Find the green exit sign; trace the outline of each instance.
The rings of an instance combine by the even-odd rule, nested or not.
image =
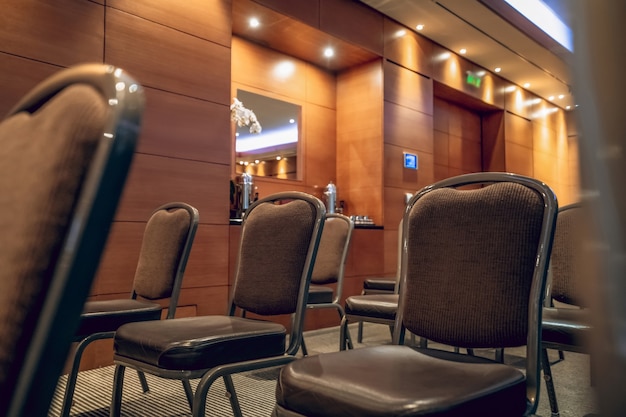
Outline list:
[[[466,82],[467,84],[480,88],[482,77],[476,73],[471,71],[467,71]]]

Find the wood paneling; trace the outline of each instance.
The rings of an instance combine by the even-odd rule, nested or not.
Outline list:
[[[415,149],[385,144],[384,150],[385,160],[384,181],[385,187],[397,187],[405,189],[414,190],[421,188],[433,182],[434,176],[434,161],[433,154],[424,152],[419,152]],[[418,170],[404,168],[404,152],[409,152],[416,153],[418,157]],[[389,224],[385,217],[385,225]]]
[[[429,115],[433,115],[433,84],[431,80],[417,73],[385,60],[384,67],[384,80],[385,84],[384,89],[384,97],[387,102],[391,102]]]
[[[229,116],[229,110],[227,106],[150,88],[145,88],[146,102],[140,142],[137,151],[141,153],[229,165],[231,160],[231,126]]]
[[[431,154],[433,153],[433,117],[429,115],[389,102],[385,102],[384,109],[385,125],[384,127],[386,143],[404,147],[407,147]]]
[[[0,52],[0,67],[6,76],[0,77],[0,115],[3,117],[15,106],[20,99],[40,82],[60,70],[60,68],[56,66],[23,58],[5,53]],[[0,42],[0,47],[5,43]]]
[[[200,214],[200,222],[204,224],[228,224],[229,208],[229,189],[230,167],[226,165],[220,165],[148,155],[137,154],[133,162],[129,176],[116,217],[117,221],[144,221],[156,206],[169,201],[183,201],[197,208]]]
[[[533,126],[531,121],[508,112],[505,112],[505,129],[507,142],[514,143],[529,148],[533,148]]]
[[[143,85],[223,104],[229,104],[230,86],[230,49],[228,48],[115,9],[107,8],[106,19],[107,23],[105,57],[106,62],[122,67],[130,73]]]
[[[309,0],[302,2],[298,2],[291,0],[252,0],[256,3],[258,3],[268,7],[280,13],[294,18],[312,27],[319,28],[319,0]],[[237,4],[238,0],[232,0]]]
[[[533,167],[533,154],[532,149],[517,144],[512,142],[506,142],[506,148],[505,161],[506,171],[528,176],[532,177],[534,176]]]
[[[380,229],[355,229],[353,232],[350,250],[346,261],[345,272],[345,277],[370,276],[380,276],[383,272],[383,255],[384,251],[383,247],[384,231]]]
[[[113,7],[154,22],[225,46],[230,47],[231,31],[231,0],[190,0],[182,2],[170,1],[132,0],[107,0],[107,6]]]
[[[505,150],[504,127],[504,111],[498,111],[487,115],[483,115],[482,122],[483,140],[482,150],[483,148],[483,171],[505,171]]]
[[[380,56],[383,56],[383,16],[378,12],[362,3],[349,0],[320,0],[320,29],[325,32],[332,34],[342,39],[364,48]]]
[[[336,184],[336,166],[337,162],[336,153],[336,112],[332,109],[321,107],[310,103],[307,107],[306,124],[305,126],[307,139],[305,144],[306,150],[304,154],[306,156],[305,171],[305,182],[313,187],[324,188],[331,180]]]
[[[387,169],[385,165],[386,155],[384,145],[387,135],[383,129],[393,123],[387,116],[388,103],[384,102],[385,87],[382,83],[385,64],[379,61],[345,72],[338,77],[338,159],[337,174],[339,190],[345,190],[341,198],[347,202],[346,213],[354,215],[369,215],[376,224],[385,224],[383,191]]]
[[[389,18],[384,18],[384,54],[385,58],[411,70],[424,75],[430,77],[432,73],[432,53],[433,45],[431,41],[419,35]]]
[[[228,286],[229,276],[228,264],[229,256],[229,225],[212,225],[200,224],[193,245],[188,262],[183,283],[183,288],[196,288],[214,286]]]
[[[22,0],[16,1],[2,2],[2,11],[0,15],[0,51],[6,52],[27,58],[66,67],[86,62],[103,62],[104,34],[104,6],[85,0],[60,0],[52,2],[44,0]]]
[[[326,71],[320,69],[314,66],[308,65],[306,68],[306,73],[305,77],[306,81],[306,100],[307,102],[331,109],[336,109],[336,79],[335,75]]]

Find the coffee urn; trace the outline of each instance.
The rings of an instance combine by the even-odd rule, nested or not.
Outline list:
[[[337,190],[335,184],[333,184],[331,180],[325,188],[324,194],[327,213],[335,213],[336,207]]]

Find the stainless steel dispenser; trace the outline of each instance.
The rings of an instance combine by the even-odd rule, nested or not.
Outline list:
[[[253,199],[254,188],[253,177],[252,175],[247,173],[243,173],[240,178],[241,194],[241,206],[242,215],[248,209]]]
[[[337,190],[335,184],[333,184],[331,180],[325,188],[324,194],[327,213],[335,213],[336,207]]]

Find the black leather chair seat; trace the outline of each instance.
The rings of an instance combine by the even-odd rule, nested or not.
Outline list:
[[[525,408],[525,375],[518,369],[482,358],[448,352],[424,350],[418,351],[406,346],[393,345],[370,347],[306,357],[290,363],[283,368],[277,384],[275,416],[294,416],[301,415],[309,417],[339,415],[346,417],[433,416],[492,416],[523,415]],[[459,385],[453,381],[463,381]]]
[[[81,317],[79,328],[74,337],[75,340],[82,340],[85,336],[96,333],[112,332],[122,325],[131,321],[139,321],[158,320],[161,318],[162,306],[156,303],[130,299],[125,299],[94,301],[86,302]]]
[[[544,345],[548,347],[551,343],[559,345],[564,345],[569,346],[568,350],[585,352],[584,347],[590,339],[590,333],[592,329],[590,322],[590,314],[588,310],[582,309],[550,308],[544,308],[542,315],[542,341]]]
[[[326,286],[311,284],[310,283],[307,304],[315,304],[332,303],[334,295],[333,288]]]
[[[363,288],[364,294],[371,294],[377,291],[392,293],[395,291],[396,278],[366,278],[363,283]]]
[[[357,295],[346,298],[345,305],[345,314],[355,316],[361,315],[376,318],[394,320],[397,312],[399,296],[396,294],[370,294],[361,296]]]
[[[200,316],[170,320],[130,323],[119,328],[114,339],[116,357],[125,357],[165,369],[180,369],[191,370],[208,369],[218,365],[283,355],[285,351],[286,331],[285,327],[279,324],[267,321],[258,321],[231,316]]]

